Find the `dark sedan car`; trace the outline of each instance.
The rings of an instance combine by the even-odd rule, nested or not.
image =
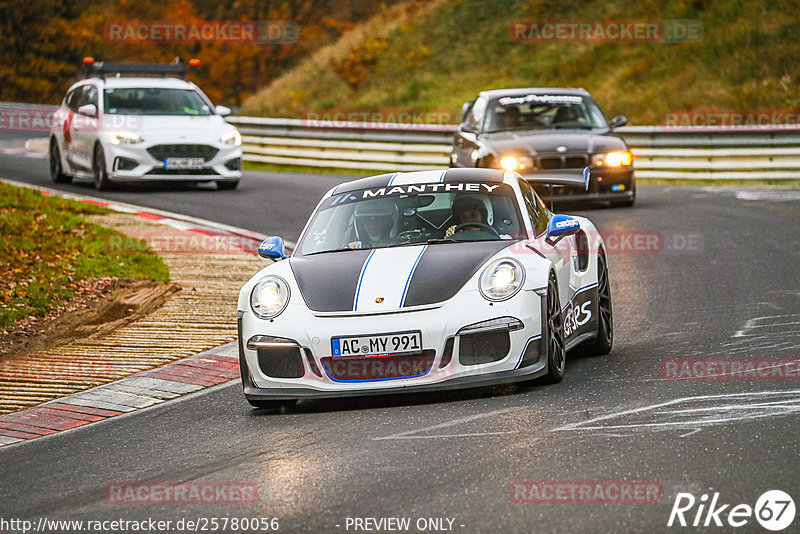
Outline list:
[[[626,124],[627,120],[623,115],[608,121],[590,94],[582,89],[546,88],[522,88],[484,91],[474,101],[464,104],[462,122],[455,132],[451,157],[451,167],[483,167],[513,170],[523,175],[544,199],[587,200],[603,200],[618,205],[634,205],[636,193],[632,155],[623,139],[611,131]],[[567,185],[551,188],[536,183],[536,175],[557,170],[569,174],[571,169],[579,177],[588,166],[590,179],[585,186],[582,180],[575,180],[576,185]]]

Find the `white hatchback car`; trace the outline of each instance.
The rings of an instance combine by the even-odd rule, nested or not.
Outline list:
[[[84,62],[86,78],[70,87],[54,117],[49,146],[51,179],[56,182],[69,182],[74,178],[92,179],[98,190],[108,189],[113,182],[163,180],[206,182],[214,181],[219,189],[235,189],[242,175],[241,164],[242,160],[241,137],[237,129],[223,119],[232,111],[224,106],[214,106],[205,94],[193,83],[182,79],[185,69],[183,63],[163,65],[155,64],[96,63],[88,57]],[[146,77],[141,74],[156,74],[162,77]],[[134,73],[140,76],[121,76]],[[193,59],[189,66],[197,66]]]

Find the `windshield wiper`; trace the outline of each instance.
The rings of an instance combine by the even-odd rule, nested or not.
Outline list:
[[[588,125],[554,125],[553,127],[556,129],[592,129],[595,127]]]
[[[321,254],[326,253],[333,253],[349,251],[360,250],[369,250],[367,249],[359,249],[346,247],[339,249],[331,249],[313,252],[307,254],[303,254],[303,256],[309,256]]]

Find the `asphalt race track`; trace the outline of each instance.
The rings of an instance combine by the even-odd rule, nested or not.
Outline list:
[[[513,386],[434,394],[301,402],[290,414],[263,413],[249,408],[236,381],[150,409],[48,437],[0,449],[0,516],[27,519],[190,519],[218,517],[276,517],[283,532],[355,532],[353,518],[424,518],[447,518],[440,527],[459,532],[671,532],[667,525],[677,492],[691,493],[696,499],[719,492],[719,503],[732,506],[743,503],[754,507],[760,494],[775,488],[800,497],[800,380],[749,380],[732,381],[670,380],[662,378],[662,360],[673,358],[800,358],[800,190],[641,186],[635,208],[575,210],[591,218],[607,236],[616,332],[614,350],[603,358],[568,358],[566,377],[561,384],[524,389]],[[199,187],[149,186],[98,194],[88,182],[57,187],[49,181],[46,160],[0,155],[0,177],[198,216],[294,240],[321,195],[347,175],[247,172],[236,192]],[[123,481],[239,481],[258,485],[257,504],[242,506],[114,505],[104,500],[105,485]],[[660,502],[628,504],[514,503],[515,481],[620,481],[656,481],[664,491]],[[752,516],[740,532],[764,532]],[[693,522],[697,505],[685,514]]]

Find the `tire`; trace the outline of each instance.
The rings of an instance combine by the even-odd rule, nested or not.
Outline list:
[[[297,404],[298,400],[254,400],[248,399],[249,404],[256,409],[262,409],[284,413]]]
[[[239,183],[238,179],[234,180],[216,181],[217,189],[220,190],[232,190],[236,189]]]
[[[563,324],[555,274],[551,272],[548,284],[547,299],[547,316],[543,331],[543,335],[547,336],[546,350],[547,354],[547,374],[541,378],[541,383],[552,384],[560,382],[563,378],[565,370],[566,356]]]
[[[598,254],[598,329],[597,336],[593,341],[585,343],[576,348],[575,353],[582,356],[598,356],[608,354],[611,350],[613,346],[613,312],[607,264],[605,254],[601,249]]]
[[[108,177],[105,158],[102,146],[98,145],[95,148],[93,159],[93,172],[95,189],[99,191],[106,191],[111,189],[111,183]]]
[[[71,183],[73,178],[63,172],[61,157],[57,142],[55,138],[52,138],[50,142],[49,153],[50,162],[49,160],[50,176],[53,182],[58,183]]]

